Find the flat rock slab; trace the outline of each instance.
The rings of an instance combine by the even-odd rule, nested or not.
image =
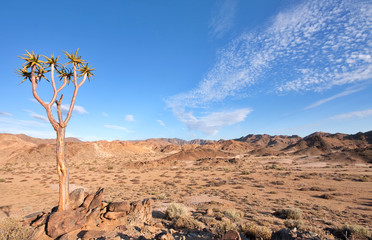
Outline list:
[[[53,237],[51,238],[56,238],[64,234],[81,228],[84,224],[86,219],[85,214],[83,211],[79,211],[65,210],[66,211],[55,212],[51,214],[47,222],[46,232],[48,236]]]

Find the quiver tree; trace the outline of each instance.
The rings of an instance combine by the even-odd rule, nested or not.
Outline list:
[[[20,58],[25,61],[21,68],[17,70],[18,74],[23,78],[22,83],[29,79],[32,85],[32,92],[35,99],[45,108],[48,119],[56,132],[56,150],[57,170],[59,177],[59,194],[58,211],[69,209],[69,172],[68,165],[64,157],[65,135],[65,129],[71,117],[79,88],[83,85],[88,77],[88,81],[95,74],[91,73],[94,69],[90,67],[88,63],[79,56],[77,56],[78,50],[74,53],[69,53],[64,51],[67,61],[65,64],[59,63],[59,57],[55,57],[52,55],[49,57],[38,55],[33,52],[31,53],[24,54]],[[63,118],[61,107],[63,96],[60,92],[65,86],[72,82],[74,89],[68,112],[63,120]],[[51,83],[53,90],[53,94],[52,99],[48,102],[43,101],[38,95],[37,91],[37,87],[40,82],[44,80]],[[55,103],[58,119],[55,119],[52,112],[52,107]],[[58,74],[60,85],[57,89],[55,77],[56,72]],[[50,73],[50,78],[45,77],[47,73]]]

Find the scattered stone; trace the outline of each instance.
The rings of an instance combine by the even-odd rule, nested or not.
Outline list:
[[[222,238],[222,240],[241,240],[241,238],[239,232],[238,232],[235,230],[229,230]]]
[[[49,215],[48,215],[44,213],[42,215],[38,216],[39,217],[30,224],[33,227],[38,227],[45,224]]]
[[[174,238],[171,233],[170,233],[166,231],[163,231],[155,236],[155,240],[174,240]]]
[[[23,221],[22,221],[24,225],[29,225],[39,218],[46,213],[42,212],[36,212],[31,214],[30,214],[24,217],[23,216]]]
[[[271,239],[274,240],[318,240],[322,239],[315,233],[306,231],[298,231],[295,229],[281,229],[273,234]]]
[[[152,202],[150,199],[146,199],[142,201],[132,202],[130,211],[128,214],[128,224],[134,226],[141,226],[145,223],[150,221],[152,218]]]
[[[131,208],[131,207],[130,203],[123,201],[125,202],[113,202],[108,205],[108,211],[113,212],[129,212]]]
[[[105,218],[113,220],[120,218],[126,217],[127,215],[127,213],[125,212],[106,212],[104,215]]]
[[[70,205],[71,209],[75,209],[79,207],[83,204],[84,200],[84,189],[82,188],[77,188],[69,194],[70,201]]]
[[[52,240],[54,239],[50,237],[46,234],[45,230],[45,226],[43,224],[42,226],[35,228],[30,238],[28,239],[31,240]]]
[[[66,211],[61,211],[52,213],[49,217],[46,228],[46,231],[47,235],[53,238],[56,238],[64,234],[81,228],[84,224],[86,219],[85,214],[85,212],[77,210],[73,211],[74,210],[64,210]]]

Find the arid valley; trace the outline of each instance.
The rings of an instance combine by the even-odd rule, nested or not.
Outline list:
[[[171,234],[177,239],[210,239],[220,237],[228,230],[237,229],[243,237],[252,237],[243,226],[256,226],[273,233],[281,229],[295,227],[300,230],[314,233],[322,239],[343,238],[336,230],[347,224],[360,226],[366,231],[371,231],[372,220],[372,132],[352,134],[333,134],[318,132],[303,138],[296,136],[249,135],[233,140],[208,141],[202,140],[185,141],[178,139],[150,139],[142,141],[112,141],[82,142],[77,139],[70,138],[66,139],[65,155],[70,168],[70,191],[83,187],[85,192],[95,192],[100,187],[104,188],[103,202],[133,201],[145,199],[151,199],[153,203],[153,218],[154,224],[126,233],[128,237],[150,239],[165,229],[172,229]],[[47,212],[58,203],[58,177],[55,164],[55,140],[32,138],[24,135],[0,134],[0,218],[11,217],[20,219],[29,214],[42,211]],[[200,225],[193,229],[175,226],[173,222],[165,217],[166,210],[173,203],[181,204]],[[283,216],[279,213],[287,209],[298,211],[299,216],[292,218]],[[256,233],[256,238],[260,239],[260,233]]]

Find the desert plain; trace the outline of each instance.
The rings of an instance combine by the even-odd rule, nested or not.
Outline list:
[[[320,236],[332,238],[332,231],[347,224],[360,226],[371,232],[372,224],[372,132],[351,134],[333,134],[318,132],[305,137],[291,136],[247,135],[238,139],[214,141],[200,140],[186,141],[178,139],[150,139],[142,141],[107,141],[85,142],[71,138],[66,138],[65,157],[69,165],[70,191],[81,187],[87,192],[94,192],[100,187],[104,188],[104,202],[133,201],[152,198],[154,213],[165,214],[167,208],[173,203],[178,203],[187,208],[191,215],[205,225],[204,231],[209,234],[191,234],[185,230],[177,230],[170,221],[161,216],[157,220],[163,224],[164,228],[175,228],[179,234],[185,233],[185,239],[209,239],[219,237],[222,233],[212,227],[229,217],[230,228],[238,228],[245,224],[253,224],[268,229],[273,232],[295,225],[299,229],[315,232]],[[0,134],[0,218],[13,217],[19,219],[34,212],[47,211],[58,204],[58,176],[56,171],[55,148],[55,140],[32,138],[25,135]],[[277,214],[283,209],[291,209],[301,212],[300,217],[290,220]],[[134,238],[142,235],[139,229],[137,233],[131,233]]]

